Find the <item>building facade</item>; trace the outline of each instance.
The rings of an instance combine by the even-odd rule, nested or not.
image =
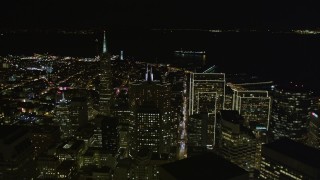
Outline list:
[[[170,147],[175,146],[174,142],[173,138],[175,138],[171,129],[173,122],[170,100],[171,94],[170,83],[163,83],[159,81],[153,80],[153,75],[152,70],[149,71],[147,67],[147,72],[145,76],[145,80],[136,82],[130,84],[129,89],[129,102],[131,113],[131,119],[129,125],[129,133],[130,137],[138,137],[130,140],[130,144],[132,144],[130,149],[138,153],[140,147],[144,144],[142,141],[146,141],[148,140],[142,137],[145,132],[152,142],[153,146],[158,148],[160,143],[162,148],[160,148],[162,153],[170,151]],[[155,141],[160,139],[157,137],[161,137],[161,142],[160,141],[156,143]],[[141,141],[138,145],[136,141]],[[150,127],[153,130],[149,130]],[[149,134],[154,133],[156,134]]]
[[[296,141],[305,142],[307,138],[307,130],[308,124],[307,124],[309,117],[309,109],[311,104],[311,100],[310,98],[311,94],[303,89],[289,86],[291,87],[276,88],[273,93],[274,99],[273,97],[272,115],[271,128],[275,139],[278,139],[282,137],[287,137]]]
[[[318,111],[316,112],[311,112],[310,115],[311,116],[308,128],[308,139],[307,144],[315,148],[320,149],[320,122],[319,113]]]
[[[212,126],[209,126],[208,131],[211,131],[213,135],[209,137],[207,137],[212,139],[210,143],[207,144],[208,149],[212,149],[215,144],[216,136],[216,129],[219,129],[219,123],[217,123],[217,112],[224,109],[225,97],[225,87],[226,83],[225,78],[225,73],[192,73],[190,78],[190,82],[189,89],[190,87],[189,96],[189,115],[197,113],[208,113],[210,122],[212,120]]]
[[[108,53],[107,48],[106,35],[104,31],[103,49],[102,53],[100,57],[100,88],[99,93],[100,97],[99,101],[100,107],[99,113],[103,115],[110,115],[110,111],[112,94],[112,80],[111,63],[111,59],[109,54]]]
[[[257,144],[255,137],[251,130],[243,126],[243,118],[237,111],[229,110],[225,110],[220,112],[221,116],[221,137],[219,150],[219,154],[220,154],[231,162],[241,167],[250,172],[254,172],[253,171],[255,167]]]
[[[269,125],[270,116],[271,110],[271,98],[269,95],[268,91],[260,91],[256,90],[244,91],[237,91],[237,89],[234,93],[233,109],[238,111],[245,121],[244,123],[249,127],[255,129],[256,127],[268,129]]]
[[[262,154],[260,174],[260,179],[276,179],[274,180],[283,179],[292,179],[296,180],[311,179],[320,179],[320,167],[319,163],[320,151],[289,139],[285,138],[273,142],[262,146]]]

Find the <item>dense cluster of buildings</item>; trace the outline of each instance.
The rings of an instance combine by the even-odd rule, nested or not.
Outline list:
[[[175,68],[165,65],[126,61],[122,51],[119,59],[109,54],[104,33],[103,51],[97,60],[71,61],[66,58],[63,65],[57,65],[50,60],[38,60],[43,57],[34,58],[31,63],[25,62],[23,67],[36,62],[50,64],[50,68],[27,69],[20,75],[16,76],[21,70],[12,65],[19,60],[3,60],[1,71],[5,76],[1,79],[0,136],[0,179],[19,179],[23,178],[56,179],[185,179],[193,178],[228,179],[320,179],[320,173],[320,141],[319,100],[313,97],[312,93],[297,85],[275,86],[269,82],[237,82],[237,75],[232,76],[222,73],[209,72],[195,73],[183,69]],[[80,64],[81,69],[71,69],[64,66],[76,68],[73,64]],[[10,66],[15,68],[11,73],[7,70]]]

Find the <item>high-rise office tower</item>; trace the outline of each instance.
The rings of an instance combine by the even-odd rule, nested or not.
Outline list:
[[[112,94],[112,81],[111,62],[110,56],[108,53],[107,48],[106,35],[104,31],[103,50],[103,51],[100,57],[100,88],[99,93],[100,97],[99,101],[100,105],[100,114],[105,115],[110,115],[110,110]]]
[[[129,124],[121,123],[120,123],[118,127],[119,131],[119,146],[121,154],[120,153],[121,157],[128,157],[129,149]]]
[[[187,132],[188,142],[187,140],[188,147],[206,147],[207,143],[208,129],[208,116],[205,112],[204,114],[194,114],[190,116],[188,121],[187,124]]]
[[[34,147],[34,157],[37,157],[42,154],[46,152],[47,152],[48,149],[56,144],[61,141],[60,136],[61,138],[61,133],[59,127],[60,126],[50,126],[44,125],[42,126],[32,126],[31,130],[31,134],[30,138],[32,143]]]
[[[172,83],[170,103],[172,108],[172,118],[173,125],[172,123],[171,129],[173,136],[173,137],[177,137],[179,138],[174,138],[175,142],[172,143],[179,144],[180,142],[180,147],[181,147],[183,142],[184,144],[186,140],[186,132],[185,134],[186,128],[186,124],[188,109],[186,109],[187,107],[187,100],[186,95],[187,97],[187,92],[185,91],[187,79],[187,76],[183,76],[181,75],[179,79],[179,76],[173,76],[173,80],[169,79]],[[171,75],[170,78],[172,78]],[[181,153],[183,153],[182,150]]]
[[[149,71],[147,67],[147,70],[144,81],[135,82],[130,84],[129,89],[129,99],[130,109],[132,113],[131,115],[131,119],[129,133],[134,135],[138,129],[134,129],[134,128],[140,117],[137,113],[145,103],[149,103],[152,102],[154,107],[158,109],[158,112],[161,117],[161,123],[162,121],[161,128],[162,133],[161,135],[163,139],[164,144],[163,151],[168,153],[170,146],[174,146],[172,138],[173,138],[172,131],[169,129],[172,125],[173,120],[171,111],[170,98],[170,94],[171,92],[169,83],[163,83],[159,81],[153,79],[152,67]]]
[[[191,114],[203,112],[207,112],[210,114],[214,114],[215,116],[215,111],[223,110],[224,106],[225,90],[225,74],[223,73],[193,73],[191,74],[190,83],[190,109],[189,114]]]
[[[307,144],[315,148],[320,149],[320,122],[319,113],[318,111],[316,112],[311,112],[311,117],[308,128],[308,139]]]
[[[62,161],[62,162],[56,169],[56,179],[75,179],[77,174],[77,162],[73,160],[64,160],[66,161]]]
[[[314,179],[312,180],[320,179],[320,167],[319,163],[320,159],[320,150],[313,148],[291,140],[286,138],[284,138],[262,146],[262,156],[260,174],[260,179],[275,179],[273,180],[288,179],[300,180],[307,179]]]
[[[216,118],[217,112],[224,109],[225,95],[225,86],[226,82],[224,73],[192,73],[190,79],[189,103],[189,115],[197,113],[208,113],[209,117],[209,121],[211,121],[212,126],[209,126],[209,130],[213,132],[212,142],[207,145],[208,149],[212,149],[215,144],[216,137],[216,130],[219,125]]]
[[[41,179],[55,179],[56,177],[56,173],[57,167],[58,167],[60,163],[58,158],[53,155],[49,155],[43,154],[37,158],[37,170],[38,170],[40,175],[36,178]]]
[[[86,149],[85,144],[85,142],[81,140],[69,140],[59,144],[56,148],[55,156],[58,157],[60,162],[67,160],[75,160],[79,167],[80,166],[82,165],[82,159],[81,157],[84,153]]]
[[[231,110],[224,110],[220,111],[221,125],[221,138],[220,142],[219,153],[224,157],[230,161],[247,170],[252,172],[255,166],[256,149],[257,145],[255,137],[251,130],[243,126],[243,118],[237,111]]]
[[[72,98],[70,104],[69,108],[70,114],[70,119],[74,128],[75,132],[79,127],[84,127],[88,122],[88,108],[87,99],[85,98]]]
[[[128,124],[130,121],[130,117],[131,113],[130,108],[126,105],[121,105],[117,107],[113,107],[112,109],[112,113],[114,117],[118,118],[120,124],[121,123]]]
[[[236,84],[230,83],[226,86],[231,88],[232,94],[230,98],[230,91],[228,91],[228,98],[226,97],[226,101],[230,102],[232,100],[231,106],[233,110],[237,110],[244,119],[243,125],[247,127],[252,131],[256,138],[257,147],[255,163],[256,169],[260,169],[261,149],[261,145],[266,143],[268,140],[268,131],[270,122],[271,114],[271,105],[272,101],[269,93],[266,89],[266,86],[270,87],[270,82],[256,82],[258,83],[252,82],[254,83],[246,83]]]
[[[100,115],[97,115],[93,120],[95,128],[94,126],[93,141],[93,142],[91,146],[94,147],[98,148],[102,148],[102,127],[101,129],[103,119],[107,116]]]
[[[82,161],[82,166],[93,167],[91,166],[102,167],[107,165],[107,159],[108,155],[110,158],[110,154],[107,153],[104,149],[100,148],[93,147],[89,147],[81,157]]]
[[[165,164],[169,162],[169,158],[168,154],[162,154],[150,151],[149,149],[144,149],[140,150],[136,157],[132,168],[132,172],[131,179],[138,179],[159,180],[159,166]]]
[[[230,86],[226,85],[225,94],[225,101],[224,110],[232,110],[233,108],[234,96],[234,92],[232,88]]]
[[[69,101],[64,97],[64,93],[62,93],[62,99],[58,101],[58,103],[55,108],[55,112],[54,119],[53,119],[56,124],[60,126],[60,127],[62,138],[69,138],[73,136],[74,134],[72,127],[72,124],[70,118],[70,114],[69,107],[70,101]]]
[[[153,79],[152,67],[149,69],[147,66],[147,71],[145,75],[145,80],[143,81],[138,81],[130,84],[129,87],[129,99],[130,109],[133,110],[140,106],[145,102],[149,102],[152,101],[154,102],[156,107],[165,115],[170,114],[171,107],[170,106],[170,96],[171,92],[170,85],[169,83],[163,83],[159,81]],[[168,120],[170,119],[166,119],[166,121]]]
[[[135,146],[135,151],[138,152],[143,149],[147,148],[148,149],[152,151],[150,152],[163,152],[164,146],[164,138],[163,134],[165,133],[165,129],[163,129],[163,125],[162,118],[161,114],[158,108],[156,107],[150,102],[151,103],[146,103],[138,108],[136,111],[135,116],[135,124],[134,129],[137,129],[136,130],[134,134],[134,138],[132,142]]]
[[[270,114],[271,108],[271,98],[268,93],[268,91],[260,91],[256,90],[244,91],[239,91],[235,90],[234,93],[233,109],[238,111],[243,118],[244,118],[245,124],[247,126],[253,129],[259,128],[263,128],[268,129],[269,125]]]
[[[107,152],[114,155],[118,152],[119,146],[119,135],[118,126],[119,124],[118,119],[111,117],[103,117],[102,122],[101,120],[102,139],[102,149],[103,147],[106,151]]]
[[[287,137],[293,140],[302,142],[306,140],[307,136],[307,124],[309,116],[309,110],[311,102],[310,96],[310,92],[306,91],[305,89],[293,86],[288,86],[280,88],[276,88],[273,93],[274,99],[273,97],[272,115],[272,119],[270,123],[270,127],[275,139],[278,139],[282,137]]]

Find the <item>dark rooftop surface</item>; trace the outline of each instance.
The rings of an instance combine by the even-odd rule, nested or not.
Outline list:
[[[82,140],[76,140],[74,141],[70,141],[63,143],[59,146],[59,149],[63,150],[63,152],[76,151],[84,147],[85,146],[85,142]]]
[[[130,158],[126,158],[124,159],[120,159],[118,162],[117,167],[130,168],[132,163],[133,163],[133,160]]]
[[[151,101],[147,102],[146,102],[142,105],[138,107],[136,111],[138,112],[136,113],[160,113],[159,109],[155,106],[155,103]]]
[[[185,179],[208,179],[223,180],[228,179],[247,174],[248,172],[243,169],[212,153],[206,153],[201,155],[181,160],[160,166],[175,178],[184,180]]]
[[[106,166],[98,167],[94,165],[88,165],[90,166],[85,166],[81,167],[81,169],[83,172],[87,172],[88,174],[99,173],[109,173],[111,169],[110,168]]]
[[[239,114],[239,112],[235,110],[222,110],[221,112],[220,110],[221,117],[222,119],[233,123],[237,123],[237,124],[243,121],[243,117]]]
[[[76,162],[73,160],[64,160],[66,161],[62,161],[62,163],[57,167],[57,171],[67,171],[74,166],[75,166]]]
[[[169,158],[169,154],[165,154],[157,153],[153,152],[151,156],[151,160],[168,160]]]
[[[13,126],[2,125],[1,127],[0,125],[0,139],[3,139],[9,136],[10,134],[11,133],[12,133],[19,130],[20,128],[21,127]]]
[[[1,125],[0,128],[0,140],[2,140],[6,143],[11,143],[18,138],[25,135],[28,131],[27,129],[23,127],[17,126]]]
[[[33,126],[30,128],[31,132],[35,134],[40,133],[40,134],[43,133],[53,133],[59,131],[59,126],[40,125],[38,126]]]
[[[208,118],[207,115],[208,117],[207,113],[202,113],[204,114],[194,114],[190,115],[190,118],[198,119],[202,120],[203,119],[207,119]]]
[[[294,141],[286,138],[285,138],[273,142],[268,144],[263,145],[263,148],[268,148],[295,159],[301,162],[317,168],[320,168],[320,150],[319,150]]]
[[[152,152],[151,152],[149,148],[142,148],[142,150],[141,148],[137,154],[138,157],[146,157],[150,155],[151,155]]]

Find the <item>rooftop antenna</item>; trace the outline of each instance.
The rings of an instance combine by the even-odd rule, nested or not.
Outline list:
[[[148,81],[148,70],[149,72],[148,67],[148,63],[146,66],[145,80],[146,81]]]
[[[107,52],[107,44],[106,37],[106,33],[104,30],[104,34],[103,47],[103,54],[106,54]]]

